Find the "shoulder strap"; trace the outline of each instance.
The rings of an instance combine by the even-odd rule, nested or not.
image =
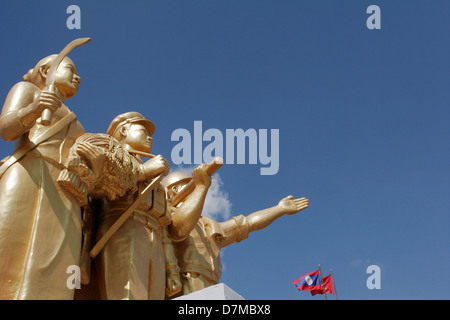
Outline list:
[[[41,143],[53,136],[64,128],[68,126],[72,121],[76,119],[75,113],[71,112],[65,116],[55,124],[49,128],[41,134],[35,138],[30,140],[31,143],[25,148],[20,149],[15,151],[3,164],[0,168],[0,179],[8,168],[13,164],[19,160],[27,153],[33,149]]]
[[[159,183],[163,179],[163,174],[161,174],[154,178],[149,185],[147,185],[145,189],[140,193],[138,197],[126,210],[102,236],[90,251],[90,257],[95,258],[101,250],[102,250],[106,243],[111,237],[125,222],[133,213],[134,211],[141,202]]]

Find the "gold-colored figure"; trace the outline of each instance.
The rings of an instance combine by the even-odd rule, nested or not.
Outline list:
[[[220,223],[208,217],[202,216],[187,238],[174,244],[177,257],[179,263],[183,286],[183,294],[188,294],[212,285],[218,284],[222,273],[222,266],[220,260],[220,250],[225,247],[235,242],[239,242],[247,238],[250,232],[260,230],[270,225],[273,221],[286,214],[291,215],[305,209],[309,206],[309,201],[305,198],[295,199],[292,195],[282,199],[276,206],[255,212],[247,216],[241,215]],[[169,199],[173,199],[186,185],[192,179],[189,175],[179,172],[169,174],[161,183],[166,186],[169,195]]]
[[[86,292],[80,292],[79,297],[99,297],[110,300],[125,299],[160,300],[192,292],[219,283],[222,271],[220,256],[221,248],[246,239],[251,232],[263,229],[285,214],[294,214],[308,207],[307,198],[295,199],[291,196],[284,198],[275,206],[245,216],[240,215],[221,223],[201,215],[213,172],[222,164],[203,164],[192,171],[192,176],[177,172],[169,175],[169,165],[162,155],[151,155],[154,124],[137,112],[128,112],[115,117],[105,134],[86,133],[74,114],[63,102],[77,94],[80,79],[74,64],[67,53],[91,39],[83,38],[72,41],[59,55],[51,55],[38,62],[9,92],[0,115],[0,137],[7,141],[16,141],[13,155],[1,161],[0,172],[0,300],[21,299],[73,299],[75,289],[68,284],[69,267],[81,266],[81,281],[87,285],[92,280]],[[90,276],[91,258],[96,268]],[[144,162],[141,157],[151,158]]]
[[[67,267],[78,264],[81,244],[81,220],[80,205],[77,200],[60,188],[56,181],[63,168],[63,162],[75,139],[84,133],[84,129],[64,103],[78,91],[80,78],[72,60],[65,56],[57,69],[51,91],[46,86],[46,78],[56,55],[52,55],[43,59],[23,77],[24,81],[18,83],[9,91],[0,116],[0,136],[7,141],[15,141],[15,148],[12,156],[4,160],[0,170],[0,299],[72,299],[74,291],[67,286]],[[44,125],[41,120],[41,115],[44,110],[51,110],[52,118]]]
[[[193,171],[193,176],[197,183],[196,187],[193,193],[195,198],[204,199],[200,201],[185,202],[178,210],[171,215],[169,204],[167,203],[165,190],[160,184],[147,196],[142,200],[132,214],[115,233],[111,236],[102,249],[96,259],[101,295],[103,299],[122,299],[157,300],[164,299],[166,291],[175,292],[180,290],[180,284],[172,275],[178,274],[177,262],[170,259],[176,256],[171,252],[171,238],[180,239],[186,237],[195,225],[201,213],[205,196],[210,183],[201,168]],[[154,125],[137,112],[129,112],[118,116],[112,122],[107,133],[116,138],[133,158],[136,166],[141,167],[138,188],[139,192],[130,192],[116,200],[107,201],[100,214],[100,223],[97,233],[97,239],[101,239],[127,209],[136,199],[148,183],[149,179],[162,174],[166,175],[169,170],[168,162],[161,156],[150,156]],[[146,162],[142,162],[141,155],[146,155],[152,158]],[[168,271],[167,286],[166,283],[166,267]]]

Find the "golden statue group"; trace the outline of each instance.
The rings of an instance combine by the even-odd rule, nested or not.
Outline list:
[[[179,172],[169,173],[169,163],[162,155],[151,155],[152,135],[155,130],[154,124],[139,113],[132,111],[116,116],[105,133],[86,133],[72,111],[65,105],[65,101],[77,93],[80,81],[74,62],[67,57],[68,52],[90,40],[90,38],[74,39],[59,55],[51,55],[39,61],[8,93],[0,117],[0,136],[7,141],[16,141],[13,154],[1,161],[0,173],[0,299],[126,299],[153,300],[172,299],[219,283],[221,275],[220,250],[224,247],[247,238],[249,233],[266,227],[284,214],[294,214],[308,207],[308,199],[288,196],[273,207],[258,211],[247,216],[240,215],[221,223],[202,215],[206,195],[211,184],[211,175],[222,165],[219,157],[209,164],[203,164],[192,171],[192,176]],[[73,288],[67,284],[69,266],[80,266],[82,288]]]

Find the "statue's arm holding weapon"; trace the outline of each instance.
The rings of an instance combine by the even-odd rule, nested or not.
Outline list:
[[[173,209],[171,224],[169,226],[169,234],[174,241],[180,241],[187,237],[197,223],[201,215],[208,190],[211,184],[211,175],[219,169],[223,164],[223,159],[218,157],[208,164],[203,164],[192,171],[192,180],[180,190],[175,190],[176,196],[171,199],[171,205]]]
[[[55,112],[62,104],[62,102],[54,91],[47,89],[43,89],[41,90],[33,84],[28,82],[18,82],[10,91],[3,107],[0,119],[0,136],[6,141],[12,141],[17,139],[32,128],[37,120],[45,109]]]
[[[55,80],[57,76],[58,67],[67,55],[74,49],[90,41],[90,38],[80,38],[72,41],[56,56],[50,65],[42,65],[36,70],[31,69],[24,77],[24,81],[17,83],[9,92],[2,110],[0,118],[0,135],[4,140],[9,141],[15,140],[31,129],[40,117],[42,125],[49,126],[52,121],[52,116],[55,111],[62,106],[63,102],[74,94],[73,92],[67,92],[59,88]],[[45,78],[45,83],[41,83],[35,79]],[[75,78],[71,81],[79,82],[79,78],[75,73]]]

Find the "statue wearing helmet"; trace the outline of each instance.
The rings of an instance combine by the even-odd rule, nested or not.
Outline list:
[[[136,190],[132,188],[122,196],[117,198],[104,199],[99,213],[100,221],[96,234],[97,239],[101,239],[127,209],[135,202],[139,195],[140,202],[133,211],[131,215],[107,241],[95,260],[101,298],[111,300],[125,299],[154,300],[165,299],[166,291],[170,294],[181,290],[181,284],[179,280],[179,268],[173,250],[172,239],[179,240],[184,239],[194,226],[203,209],[192,201],[185,202],[172,212],[164,185],[158,183],[149,195],[142,192],[154,177],[161,175],[168,175],[169,166],[166,160],[160,155],[155,156],[151,155],[152,141],[151,137],[155,129],[154,125],[137,112],[127,112],[116,117],[111,123],[107,131],[109,135],[121,144],[124,154],[131,159],[132,167],[137,168],[138,173]],[[193,193],[196,198],[204,199],[210,183],[209,177],[199,169],[193,173],[197,186]],[[141,157],[149,157],[149,161],[143,162]]]
[[[196,225],[185,239],[174,242],[175,252],[179,264],[181,275],[181,280],[183,284],[182,294],[185,295],[219,283],[222,272],[222,267],[220,259],[220,250],[225,247],[233,243],[239,242],[247,238],[250,232],[261,230],[269,225],[278,218],[286,214],[293,214],[302,210],[309,206],[309,202],[306,198],[294,199],[293,196],[288,196],[280,201],[276,206],[255,212],[247,216],[242,215],[236,216],[226,221],[220,223],[211,218],[205,216],[201,216]],[[172,199],[185,188],[188,182],[192,179],[189,175],[179,172],[169,174],[161,182],[167,189],[169,202]],[[190,199],[190,195],[185,201]]]

